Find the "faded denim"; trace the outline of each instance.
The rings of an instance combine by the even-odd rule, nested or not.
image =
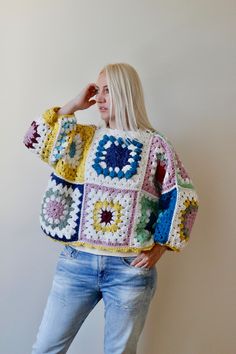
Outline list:
[[[100,300],[104,301],[105,318],[104,337],[104,354],[135,354],[137,349],[137,343],[144,326],[149,306],[157,286],[157,273],[156,266],[149,269],[129,265],[136,256],[126,257],[97,255],[81,251],[66,245],[61,252],[57,264],[52,285],[37,336],[33,349],[32,354],[62,354],[66,353],[75,336],[88,315]]]

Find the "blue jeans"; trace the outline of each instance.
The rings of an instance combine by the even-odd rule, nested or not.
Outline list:
[[[149,269],[129,265],[136,256],[126,257],[97,255],[77,250],[69,246],[65,246],[60,254],[57,264],[53,282],[36,340],[33,346],[32,354],[61,354],[66,353],[75,336],[88,315],[98,302],[103,298],[105,311],[104,348],[104,354],[135,354],[138,340],[143,329],[149,306],[157,285],[157,271],[155,265]],[[94,334],[90,333],[91,341]]]

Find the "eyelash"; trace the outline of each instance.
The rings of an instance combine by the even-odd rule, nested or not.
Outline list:
[[[107,93],[109,93],[109,89],[107,88],[105,89]],[[98,94],[98,89],[96,89],[95,92],[95,94]]]

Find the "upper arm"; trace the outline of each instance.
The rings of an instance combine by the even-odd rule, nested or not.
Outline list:
[[[188,240],[194,223],[198,208],[198,196],[191,180],[182,162],[171,144],[166,139],[162,138],[162,144],[163,150],[157,157],[156,179],[159,192],[159,208],[155,230],[154,240],[158,243],[167,245],[174,250],[179,251],[185,246]]]

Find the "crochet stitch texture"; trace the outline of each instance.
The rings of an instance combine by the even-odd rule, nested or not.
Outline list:
[[[25,135],[23,142],[28,149],[36,154],[53,169],[41,203],[40,220],[41,228],[46,235],[56,241],[73,246],[83,246],[117,252],[138,252],[152,248],[155,243],[167,246],[169,250],[179,252],[187,245],[198,208],[198,197],[191,180],[178,156],[170,142],[160,133],[141,130],[135,131],[125,131],[82,124],[78,124],[75,115],[57,115],[58,107],[52,107],[34,120]]]

